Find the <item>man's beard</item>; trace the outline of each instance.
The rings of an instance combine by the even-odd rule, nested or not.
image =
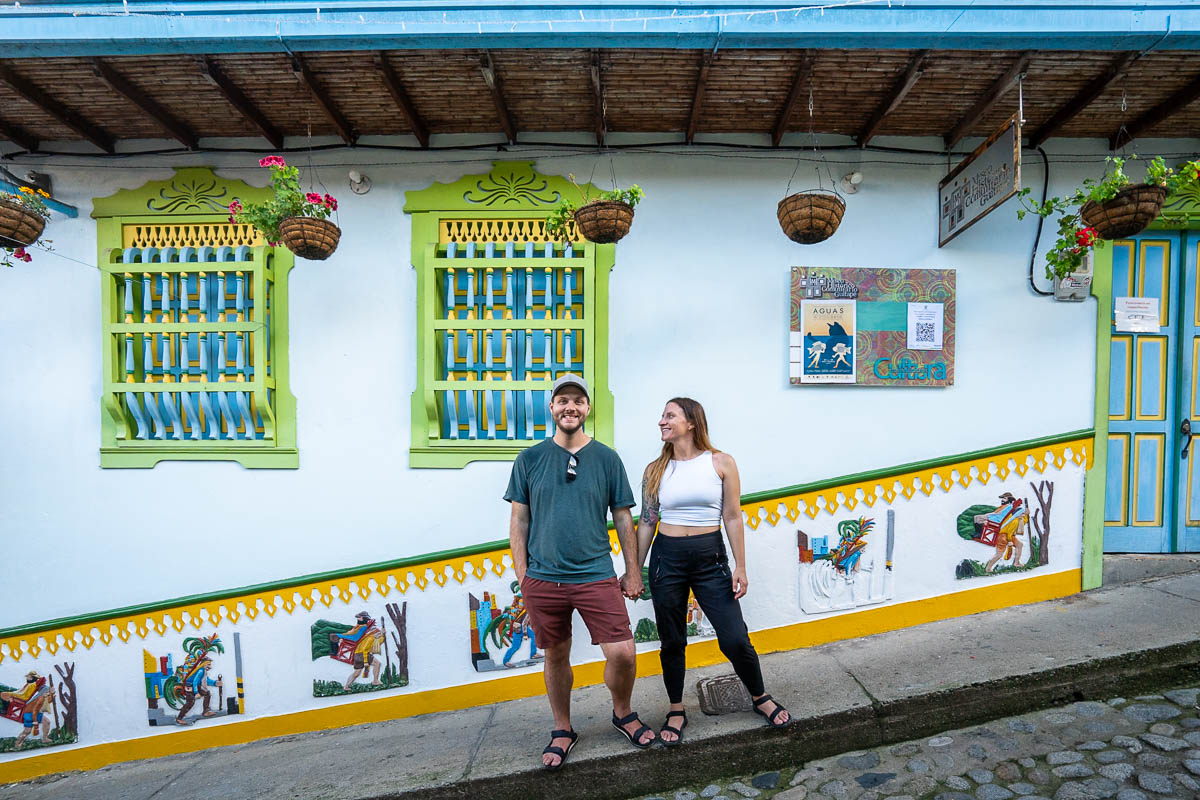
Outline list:
[[[582,417],[568,418],[560,417],[554,421],[559,429],[568,434],[572,434],[582,429],[584,420]],[[563,424],[566,421],[566,425]]]

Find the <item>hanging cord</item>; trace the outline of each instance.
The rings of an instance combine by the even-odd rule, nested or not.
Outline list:
[[[1034,268],[1041,235],[1045,219],[1039,213],[1035,238],[1030,257],[1028,279],[1031,290],[1039,296],[1052,296],[1055,292],[1039,290],[1034,281]],[[1048,189],[1049,167],[1048,156],[1040,146],[1036,148],[1043,160],[1044,172],[1041,204],[1046,202]]]
[[[306,127],[307,143],[307,166],[309,174],[309,191],[313,192],[313,181],[315,176],[316,181],[321,187],[323,195],[329,195],[328,189],[321,179],[313,163],[312,157],[313,149],[312,144],[311,121],[311,102],[307,111]],[[335,220],[335,224],[340,228],[340,216],[338,211],[335,207],[333,214]],[[310,100],[316,100],[312,95],[310,86]]]

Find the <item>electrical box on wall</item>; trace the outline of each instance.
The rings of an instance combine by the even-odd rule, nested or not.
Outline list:
[[[1056,301],[1081,302],[1089,296],[1093,274],[1093,254],[1088,252],[1080,269],[1067,275],[1063,278],[1054,278],[1054,294]]]

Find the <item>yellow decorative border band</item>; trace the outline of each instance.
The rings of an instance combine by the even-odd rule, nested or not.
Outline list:
[[[307,611],[319,604],[329,608],[336,599],[347,605],[357,597],[365,601],[373,595],[387,597],[393,590],[404,595],[414,586],[423,592],[432,583],[441,588],[452,580],[463,585],[469,576],[479,581],[491,573],[501,578],[512,565],[509,549],[502,547],[487,552],[433,561],[408,567],[378,570],[334,579],[326,578],[281,590],[273,589],[207,602],[185,604],[153,612],[117,616],[99,623],[84,623],[0,639],[0,662],[38,656],[44,651],[55,655],[61,647],[73,652],[79,645],[88,650],[98,642],[106,646],[116,639],[126,643],[133,635],[145,640],[152,631],[161,636],[172,630],[180,632],[216,626],[225,621],[235,624],[244,617],[254,620],[261,613],[273,618],[280,610],[290,615],[299,607]],[[775,526],[783,516],[794,522],[802,512],[813,519],[823,512],[832,514],[842,507],[852,511],[860,501],[871,507],[880,499],[890,503],[900,496],[910,500],[918,491],[927,496],[937,489],[947,492],[957,488],[967,488],[974,480],[986,485],[994,476],[1004,480],[1012,473],[1023,476],[1031,469],[1040,474],[1051,465],[1061,470],[1068,461],[1089,469],[1092,462],[1091,437],[906,472],[880,480],[853,481],[823,489],[769,500],[744,503],[742,509],[749,527],[756,530],[764,520]],[[621,552],[615,534],[610,534],[614,555]]]
[[[1013,472],[1022,477],[1031,469],[1041,475],[1051,463],[1059,470],[1069,461],[1088,469],[1092,466],[1092,437],[1051,445],[1042,445],[995,456],[966,460],[952,464],[920,469],[879,480],[852,482],[827,488],[759,502],[742,504],[748,527],[755,530],[764,520],[774,527],[784,515],[792,523],[803,513],[813,520],[822,512],[833,514],[841,507],[851,511],[861,502],[871,507],[880,499],[891,504],[899,495],[910,500],[918,491],[929,497],[936,488],[948,492],[956,486],[967,488],[974,480],[985,485],[994,477],[1004,480]]]
[[[158,757],[244,743],[275,737],[384,721],[430,713],[463,709],[543,694],[544,688],[542,674],[535,672],[428,691],[395,695],[281,715],[257,718],[226,725],[191,728],[174,733],[55,751],[39,751],[32,757],[0,763],[0,784],[27,780],[49,774],[73,770],[91,770],[121,762]],[[933,621],[1048,600],[1080,592],[1082,570],[1071,570],[918,600],[752,632],[751,639],[760,654],[795,649],[835,641],[876,634]],[[724,660],[715,639],[688,644],[686,665],[693,668],[719,663]],[[603,683],[603,661],[574,666],[576,688]],[[638,676],[658,675],[662,671],[656,649],[638,653]]]

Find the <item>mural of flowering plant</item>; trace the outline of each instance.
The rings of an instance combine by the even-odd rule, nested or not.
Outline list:
[[[288,167],[281,156],[267,156],[259,160],[259,166],[270,169],[274,198],[264,202],[242,204],[237,198],[229,204],[230,223],[241,223],[253,225],[272,246],[278,245],[281,238],[279,226],[283,220],[292,217],[309,217],[326,220],[338,207],[337,200],[327,193],[304,192],[299,185],[299,168],[292,166]]]
[[[21,206],[25,210],[46,220],[50,219],[50,211],[44,200],[51,196],[41,188],[35,189],[25,186],[20,186],[17,193],[0,192],[0,200]],[[32,257],[28,250],[28,246],[0,246],[0,265],[10,267],[16,262],[28,263],[32,261]],[[39,240],[35,245],[46,251],[51,251],[50,240]]]

